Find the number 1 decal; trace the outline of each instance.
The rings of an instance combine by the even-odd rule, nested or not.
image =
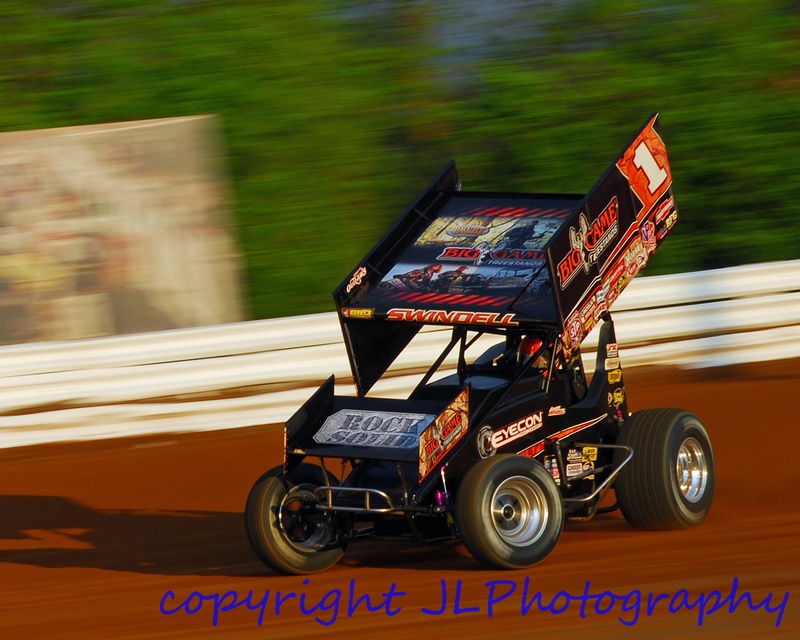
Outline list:
[[[641,223],[642,219],[649,213],[651,209],[670,187],[672,179],[665,147],[655,128],[656,118],[654,117],[643,129],[617,162],[617,167],[627,180],[633,192],[642,203],[641,209],[637,208],[637,220]]]
[[[644,172],[649,182],[648,189],[651,195],[657,191],[668,177],[668,173],[663,167],[659,166],[652,152],[643,140],[636,148],[633,158],[633,163],[636,167]]]

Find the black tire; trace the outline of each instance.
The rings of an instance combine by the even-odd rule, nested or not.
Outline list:
[[[616,494],[621,511],[627,522],[638,528],[652,530],[680,529],[700,524],[707,516],[712,502],[715,484],[715,470],[713,454],[708,433],[698,418],[690,412],[677,409],[657,409],[637,412],[626,420],[619,434],[618,442],[633,447],[633,458],[621,471],[615,483]],[[624,454],[619,450],[615,455],[615,462],[619,464]]]
[[[544,560],[554,549],[561,535],[564,520],[562,499],[554,480],[542,465],[530,458],[512,454],[501,454],[480,461],[469,470],[457,491],[455,517],[459,532],[466,547],[475,558],[491,568],[508,569],[528,568]]]
[[[338,563],[344,552],[344,545],[336,541],[324,514],[313,507],[318,503],[312,490],[326,483],[321,467],[301,462],[286,478],[282,476],[283,467],[277,467],[262,475],[250,491],[245,508],[245,522],[248,539],[255,553],[266,565],[281,573],[299,575],[323,571]]]

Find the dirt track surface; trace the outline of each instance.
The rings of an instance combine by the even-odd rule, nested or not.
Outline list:
[[[262,472],[280,462],[283,432],[276,426],[245,430],[0,450],[0,638],[239,638],[400,637],[515,638],[544,637],[623,638],[800,638],[800,428],[794,408],[800,384],[800,362],[790,362],[702,372],[629,370],[625,377],[632,410],[673,405],[696,412],[710,431],[717,464],[717,489],[711,515],[701,527],[679,532],[643,532],[632,529],[615,513],[584,523],[569,523],[555,552],[541,565],[522,572],[485,571],[460,545],[362,542],[351,544],[342,563],[327,572],[305,578],[277,576],[255,559],[244,534],[242,510],[250,486]],[[441,610],[443,588],[447,593],[447,606]],[[283,601],[276,614],[275,597]]]

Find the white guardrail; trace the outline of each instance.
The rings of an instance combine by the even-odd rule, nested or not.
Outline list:
[[[338,394],[355,394],[340,329],[335,313],[313,315],[77,341],[37,343],[0,347],[0,448],[51,442],[148,434],[226,429],[284,422],[330,374],[336,374]],[[800,357],[800,260],[665,276],[639,277],[615,303],[613,312],[623,366],[668,365],[697,368],[746,362]],[[419,334],[370,395],[404,397],[440,351],[449,336],[447,327],[430,327]],[[587,368],[591,368],[596,335],[590,335],[583,347]]]

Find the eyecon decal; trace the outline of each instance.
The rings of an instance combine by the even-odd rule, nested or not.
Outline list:
[[[498,448],[527,435],[542,427],[542,411],[537,412],[494,432],[491,439],[492,446]]]

